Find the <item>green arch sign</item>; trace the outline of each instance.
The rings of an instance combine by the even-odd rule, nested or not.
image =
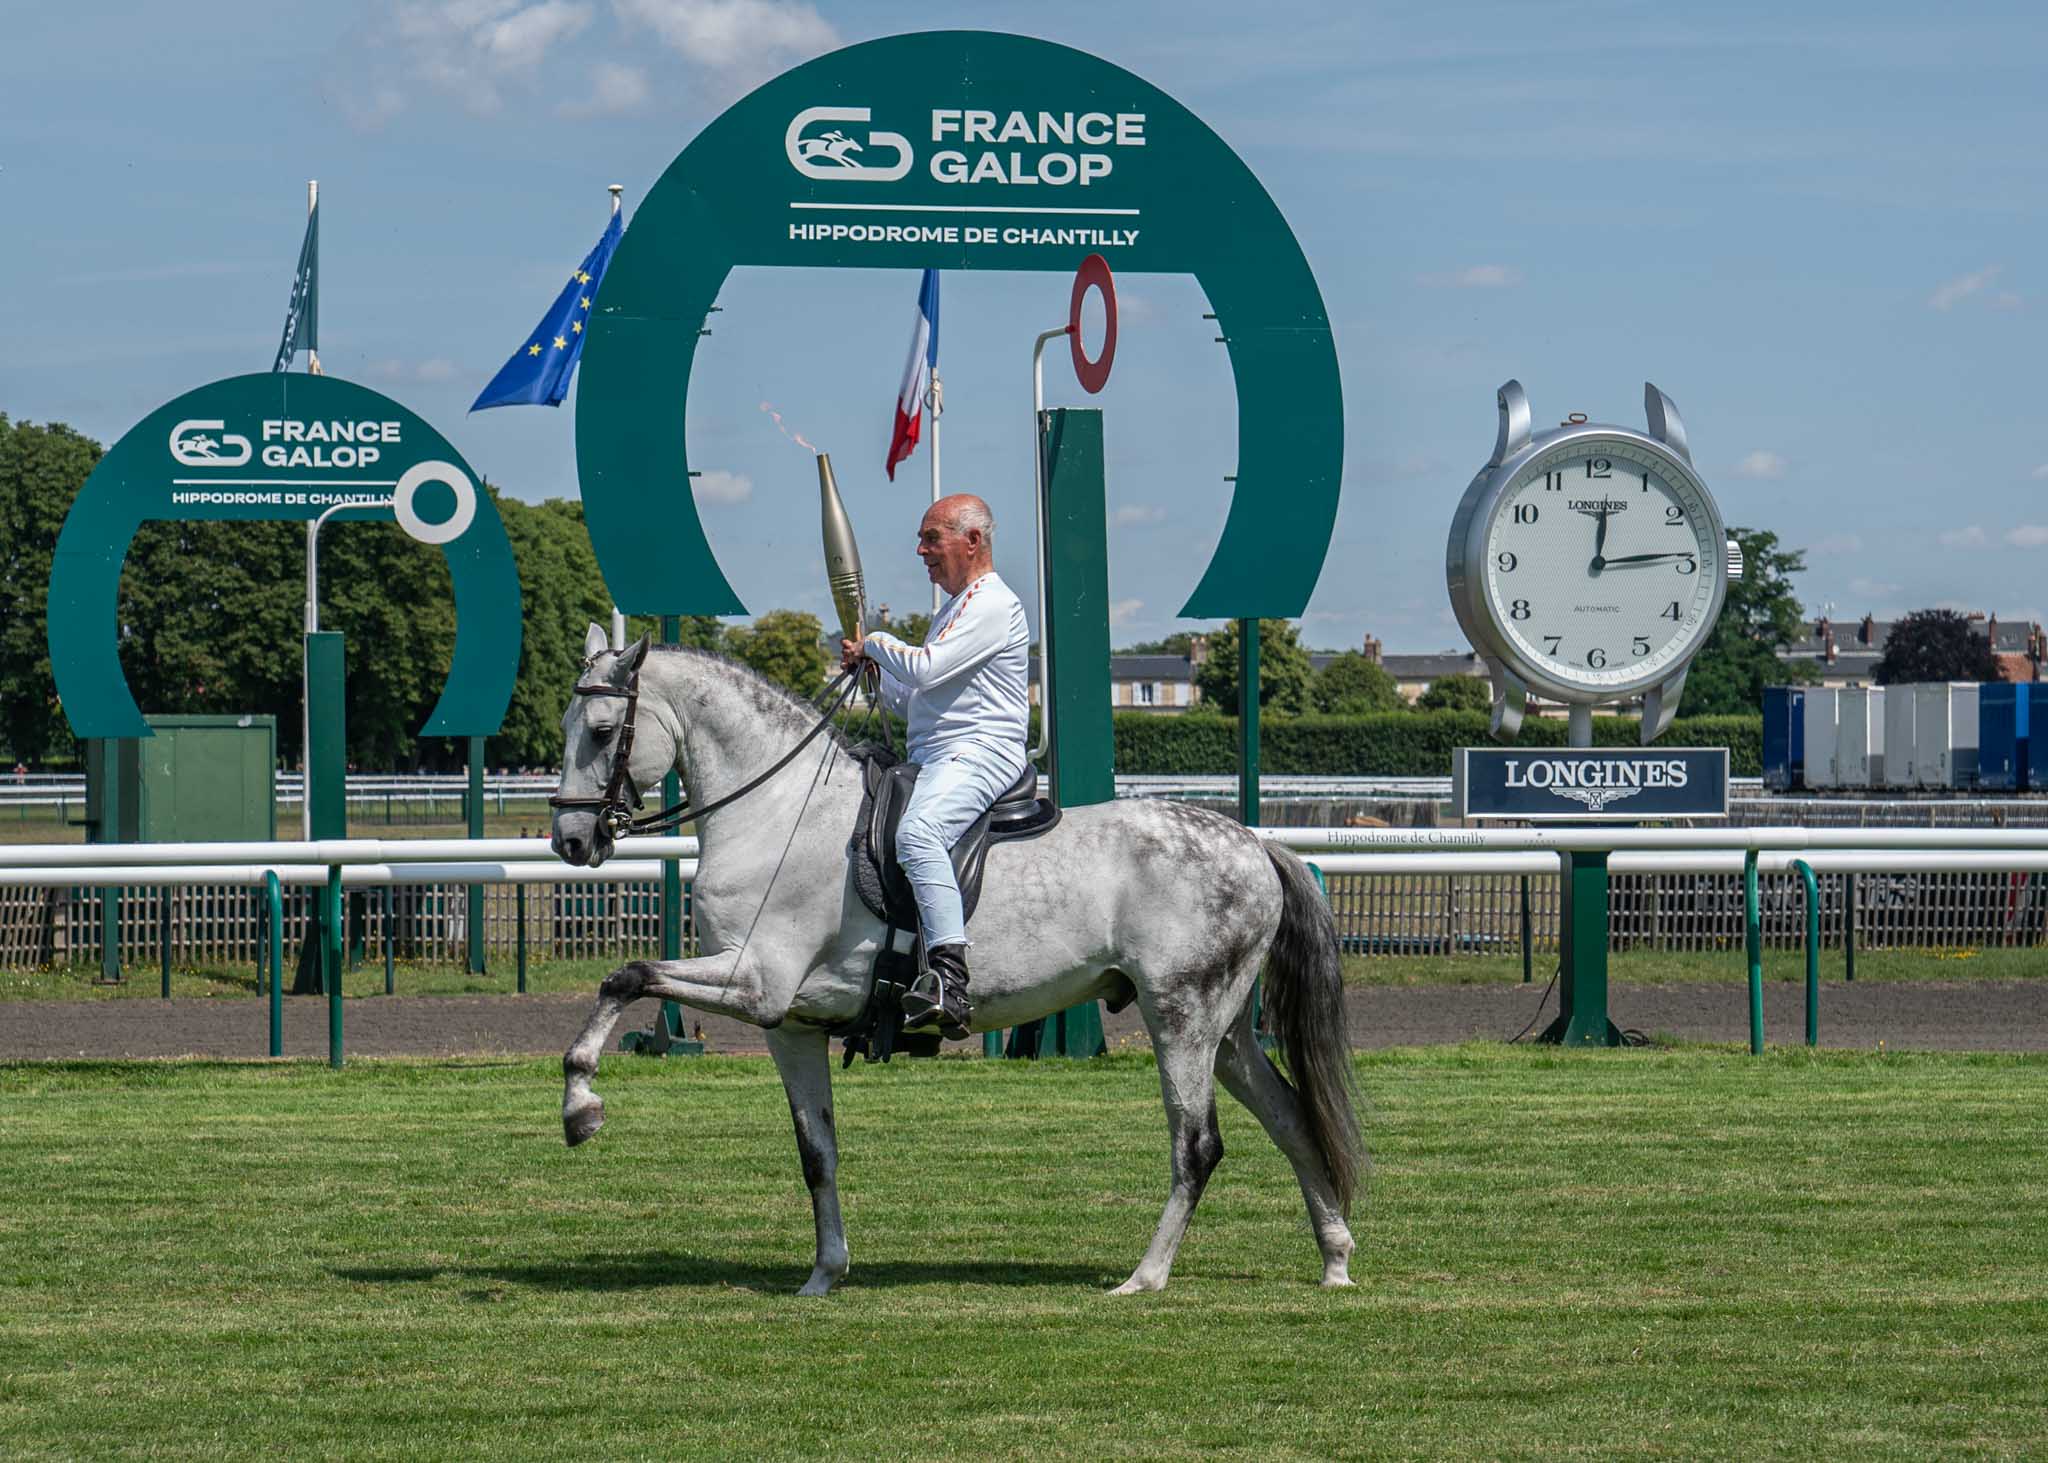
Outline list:
[[[57,540],[48,596],[49,647],[60,700],[75,734],[84,739],[152,736],[127,685],[117,654],[117,595],[122,564],[138,528],[152,519],[306,520],[337,504],[399,497],[415,511],[414,536],[442,540],[458,612],[451,674],[422,735],[481,736],[497,732],[514,688],[521,646],[519,582],[509,542],[490,495],[448,441],[410,410],[376,392],[329,376],[265,372],[220,380],[181,395],[140,421],[107,452],[79,492]],[[334,519],[393,520],[392,506],[341,511]]]
[[[637,210],[604,280],[585,350],[577,415],[577,463],[587,525],[615,602],[635,613],[744,613],[709,547],[691,493],[684,429],[686,395],[700,328],[728,273],[738,265],[1073,271],[1088,254],[1101,252],[1118,272],[1191,273],[1208,295],[1230,355],[1241,419],[1257,425],[1240,443],[1236,490],[1216,552],[1180,613],[1193,617],[1292,617],[1305,608],[1327,551],[1340,493],[1343,421],[1339,371],[1325,306],[1300,247],[1270,196],[1236,154],[1188,109],[1135,75],[1081,51],[1016,35],[951,31],[889,37],[828,54],[767,82],[714,120],[671,164]]]

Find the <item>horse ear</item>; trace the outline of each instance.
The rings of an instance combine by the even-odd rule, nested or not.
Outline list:
[[[594,621],[588,625],[583,651],[583,658],[587,662],[610,647],[608,632]]]
[[[629,675],[637,671],[644,660],[652,643],[650,634],[645,634],[620,656],[617,668],[623,673]]]

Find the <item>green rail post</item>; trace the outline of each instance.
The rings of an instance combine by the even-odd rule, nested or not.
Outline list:
[[[1744,854],[1744,899],[1745,945],[1748,969],[1750,1047],[1752,1055],[1761,1055],[1763,1048],[1763,1011],[1762,1006],[1760,905],[1758,887],[1758,852],[1751,848]]]
[[[1845,981],[1853,982],[1855,975],[1855,943],[1857,919],[1857,895],[1856,874],[1851,872],[1844,875],[1844,932],[1845,954]]]
[[[468,740],[468,794],[466,802],[468,837],[473,840],[483,839],[485,826],[484,803],[485,737],[472,735]],[[468,974],[486,974],[485,888],[479,883],[468,887],[467,954]]]
[[[659,915],[662,960],[680,961],[683,950],[684,900],[679,860],[662,860],[662,872]],[[683,1011],[679,1003],[664,1000],[660,1006],[658,1030],[672,1040],[685,1034]],[[663,645],[679,645],[681,638],[681,616],[664,614],[660,619],[660,640]],[[663,806],[677,806],[683,801],[679,775],[671,768],[662,781]]]
[[[1521,875],[1520,880],[1520,924],[1522,967],[1522,980],[1525,985],[1533,982],[1532,928],[1529,880],[1527,875]]]
[[[1817,1047],[1818,967],[1820,934],[1819,925],[1820,912],[1817,879],[1810,865],[1803,859],[1795,859],[1792,866],[1800,875],[1804,884],[1806,900],[1806,937],[1805,944],[1806,966],[1806,1044],[1810,1047]]]
[[[1240,821],[1247,827],[1256,826],[1261,822],[1260,767],[1260,623],[1257,617],[1239,620],[1240,637],[1238,745]]]
[[[171,994],[171,932],[172,928],[171,909],[172,889],[168,886],[159,886],[159,929],[161,988],[161,998],[168,1000]]]
[[[265,870],[264,881],[269,936],[268,945],[269,989],[269,1056],[277,1057],[282,1055],[282,1023],[281,988],[283,925],[283,910],[281,882],[275,870]]]
[[[326,926],[327,968],[331,973],[328,984],[329,1034],[329,1065],[335,1069],[343,1065],[343,1024],[341,980],[343,933],[342,918],[342,871],[340,865],[329,865],[324,899]]]
[[[308,814],[308,833],[313,840],[339,840],[347,837],[345,695],[345,640],[341,632],[323,631],[305,635],[305,680],[308,723],[307,760],[301,791]],[[339,927],[329,931],[326,921],[342,917],[340,903],[313,897],[293,993],[311,995],[338,988],[342,978],[343,935]]]
[[[1559,991],[1560,1013],[1543,1034],[1542,1040],[1569,1046],[1619,1046],[1620,1032],[1608,1016],[1608,946],[1610,895],[1607,850],[1583,850],[1562,853],[1562,909]]]
[[[382,894],[383,954],[384,959],[385,995],[395,994],[395,955],[394,892],[392,884],[385,884]]]
[[[526,886],[523,882],[515,885],[516,952],[517,992],[524,995],[527,990],[527,966],[528,956],[526,918]]]

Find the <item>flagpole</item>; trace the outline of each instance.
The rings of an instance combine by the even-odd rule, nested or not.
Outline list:
[[[317,208],[318,194],[318,180],[308,180],[308,216],[309,220],[313,217]],[[308,346],[308,370],[310,374],[321,375],[323,372],[316,349]]]
[[[936,505],[941,496],[940,439],[940,417],[943,410],[942,389],[938,369],[934,363],[927,395],[927,406],[931,424],[930,479],[931,502]],[[932,587],[931,612],[935,619],[939,611],[941,590],[935,581]]]

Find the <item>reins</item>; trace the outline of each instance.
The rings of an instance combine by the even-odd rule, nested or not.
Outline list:
[[[635,736],[640,671],[636,666],[623,688],[607,684],[579,684],[573,688],[573,695],[618,697],[626,700],[626,712],[618,728],[611,768],[604,792],[596,797],[571,798],[551,794],[548,804],[556,808],[595,808],[598,821],[617,839],[628,834],[663,831],[703,817],[740,799],[772,778],[824,731],[850,698],[858,682],[853,673],[843,671],[822,692],[823,714],[815,725],[777,761],[741,787],[709,803],[693,807],[686,804],[639,817],[630,811],[645,806],[640,790],[632,783],[628,769]]]

